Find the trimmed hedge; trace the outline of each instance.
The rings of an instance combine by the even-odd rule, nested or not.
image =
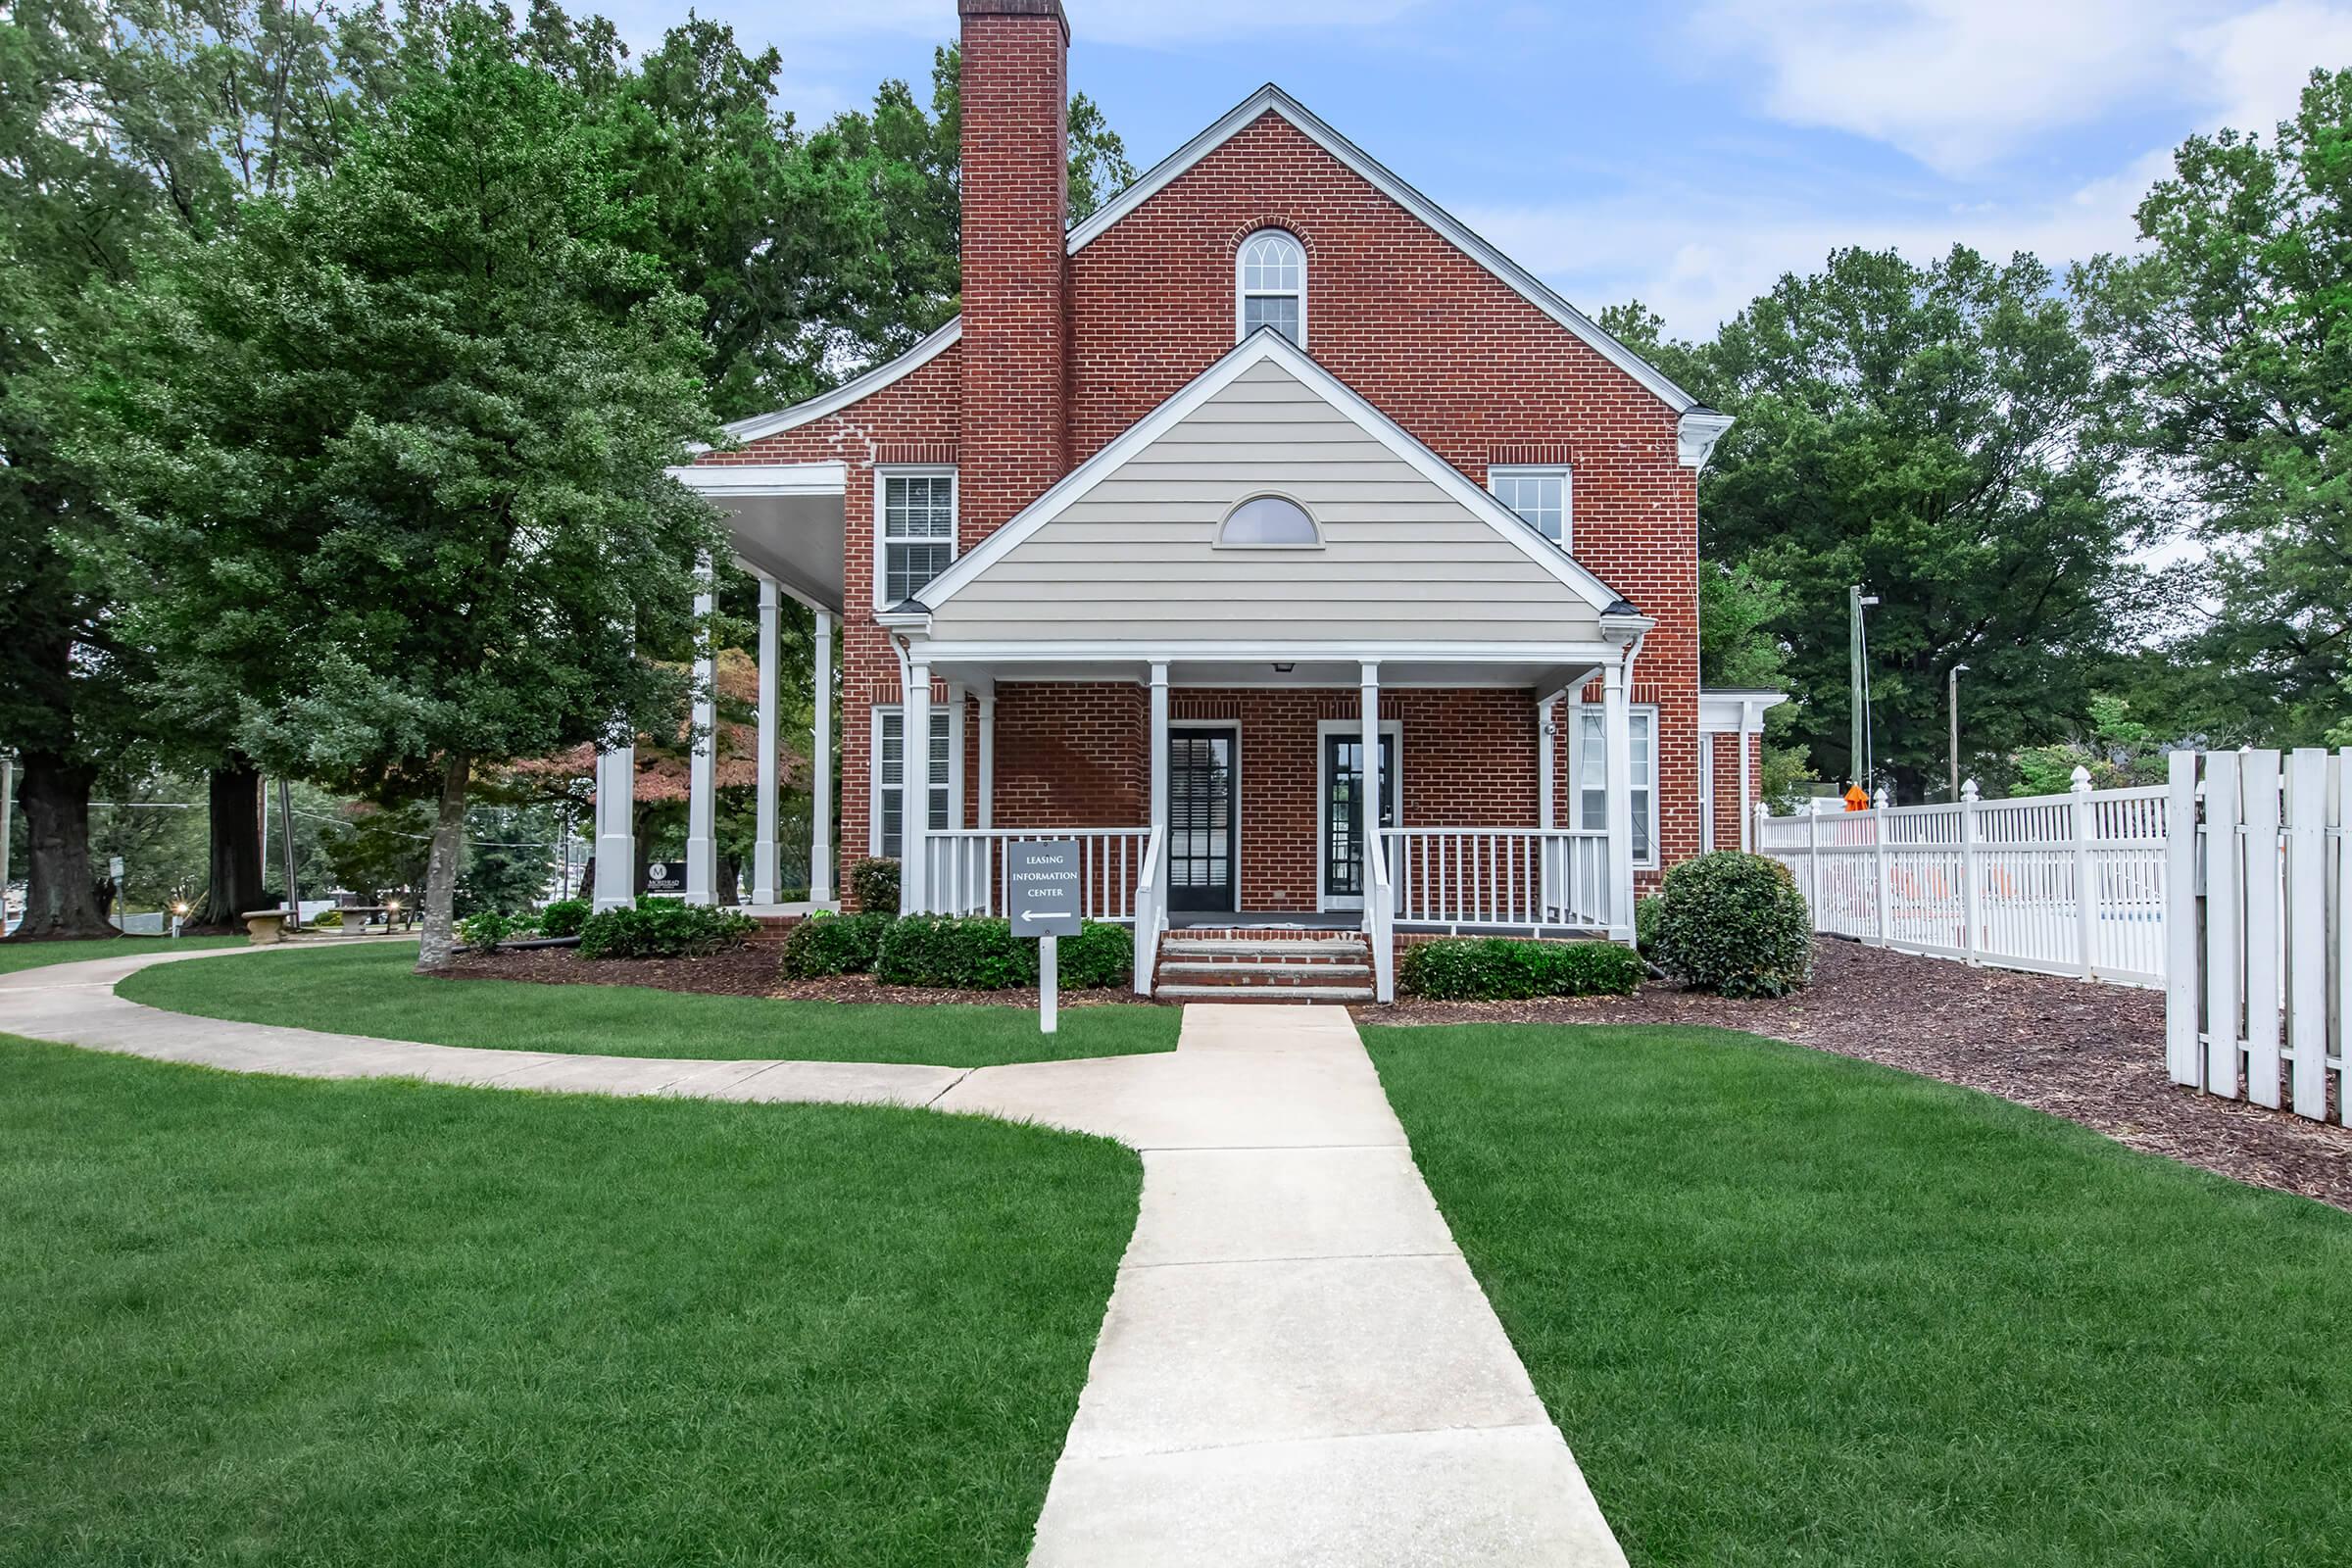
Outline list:
[[[593,911],[591,903],[584,899],[568,899],[551,902],[539,913],[539,929],[543,935],[550,938],[576,937]]]
[[[1557,942],[1496,937],[1441,939],[1404,948],[1398,977],[1400,992],[1433,1000],[1510,1001],[1546,997],[1632,994],[1643,974],[1641,958],[1630,947],[1604,942]]]
[[[581,926],[578,956],[584,958],[639,958],[703,956],[742,945],[757,926],[753,918],[713,906],[689,905],[666,899],[641,898],[635,906],[612,908],[590,916]]]
[[[781,972],[786,979],[807,979],[872,971],[884,934],[894,922],[894,916],[885,910],[847,915],[820,912],[789,928],[782,946]]]
[[[1682,862],[1667,872],[1655,902],[1653,956],[1661,968],[1697,988],[1734,998],[1766,998],[1784,996],[1809,983],[1813,946],[1810,916],[1804,898],[1788,867],[1766,857],[1726,850]]]
[[[856,901],[863,911],[884,913],[896,916],[901,908],[901,865],[896,858],[867,858],[854,862],[850,875],[850,887]]]
[[[933,988],[998,990],[1026,987],[1038,983],[1039,944],[1013,935],[1008,920],[913,914],[885,924],[874,968],[877,978],[889,984]],[[1088,922],[1078,936],[1060,939],[1057,956],[1059,985],[1066,990],[1100,989],[1124,984],[1132,975],[1133,936],[1125,926]]]
[[[465,943],[483,953],[495,953],[507,940],[537,935],[541,930],[539,919],[531,914],[513,915],[494,909],[485,909],[466,916],[456,923],[457,936]]]

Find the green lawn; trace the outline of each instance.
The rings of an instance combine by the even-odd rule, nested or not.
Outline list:
[[[2342,1560],[2352,1536],[2352,1215],[2133,1153],[2071,1123],[1924,1079],[1727,1031],[1482,1026],[1366,1029],[1366,1039],[1436,1197],[1636,1564],[2012,1568],[2016,1565],[2310,1565]]]
[[[970,1066],[1170,1051],[1176,1046],[1179,1010],[1134,1004],[1064,1007],[1054,1036],[1040,1035],[1034,1008],[1021,1006],[852,1004],[677,994],[648,988],[437,979],[414,975],[415,950],[406,944],[377,945],[156,966],[124,980],[118,994],[145,1004],[213,1017],[466,1047],[685,1058],[788,1058]]]
[[[210,1073],[0,1038],[0,1565],[279,1565],[1019,1564],[1067,1429],[1137,1203],[1139,1160],[1107,1141],[906,1110],[511,1095],[385,1082],[312,1082]]]
[[[30,942],[0,941],[0,974],[57,963],[137,956],[160,948],[175,952],[244,946],[250,941],[243,934],[173,939],[138,936],[78,940]]]

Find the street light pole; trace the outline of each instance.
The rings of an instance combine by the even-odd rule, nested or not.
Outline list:
[[[1957,704],[1958,676],[1971,667],[1965,662],[1954,663],[1948,674],[1947,681],[1950,797],[1956,803],[1960,798],[1960,771],[1959,723]]]
[[[1850,764],[1854,781],[1862,784],[1866,793],[1873,787],[1875,768],[1871,754],[1874,738],[1870,721],[1870,688],[1867,664],[1866,608],[1878,606],[1880,597],[1865,595],[1859,584],[1849,587]]]

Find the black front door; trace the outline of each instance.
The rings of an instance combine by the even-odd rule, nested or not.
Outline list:
[[[1359,733],[1331,733],[1324,736],[1322,874],[1324,902],[1328,905],[1360,907],[1363,895],[1362,742]],[[1395,827],[1397,781],[1393,739],[1385,733],[1380,740],[1380,767],[1381,799],[1377,821],[1382,828]]]
[[[1237,730],[1223,729],[1171,729],[1168,747],[1168,790],[1169,831],[1167,843],[1169,906],[1172,910],[1229,911],[1234,910],[1238,814]]]

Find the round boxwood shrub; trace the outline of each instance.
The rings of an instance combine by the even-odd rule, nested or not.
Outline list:
[[[886,910],[844,915],[821,911],[790,928],[783,942],[780,969],[786,979],[808,979],[869,971],[874,967],[881,939],[895,918]]]
[[[642,958],[703,956],[744,944],[758,923],[747,916],[713,906],[692,906],[666,899],[643,898],[635,906],[615,907],[591,916],[582,924],[577,955],[583,958]]]
[[[1727,850],[1685,861],[1668,870],[1655,900],[1653,957],[1662,969],[1697,988],[1738,999],[1785,996],[1809,982],[1812,956],[1811,923],[1806,903],[1788,868],[1770,858]]]
[[[1510,1001],[1546,997],[1630,994],[1638,987],[1642,971],[1639,956],[1618,943],[1545,941],[1499,938],[1448,938],[1410,945],[1403,950],[1397,984],[1403,993],[1433,1000]]]
[[[543,935],[550,938],[576,937],[592,912],[591,903],[584,899],[568,899],[551,902],[540,911],[539,928]]]

